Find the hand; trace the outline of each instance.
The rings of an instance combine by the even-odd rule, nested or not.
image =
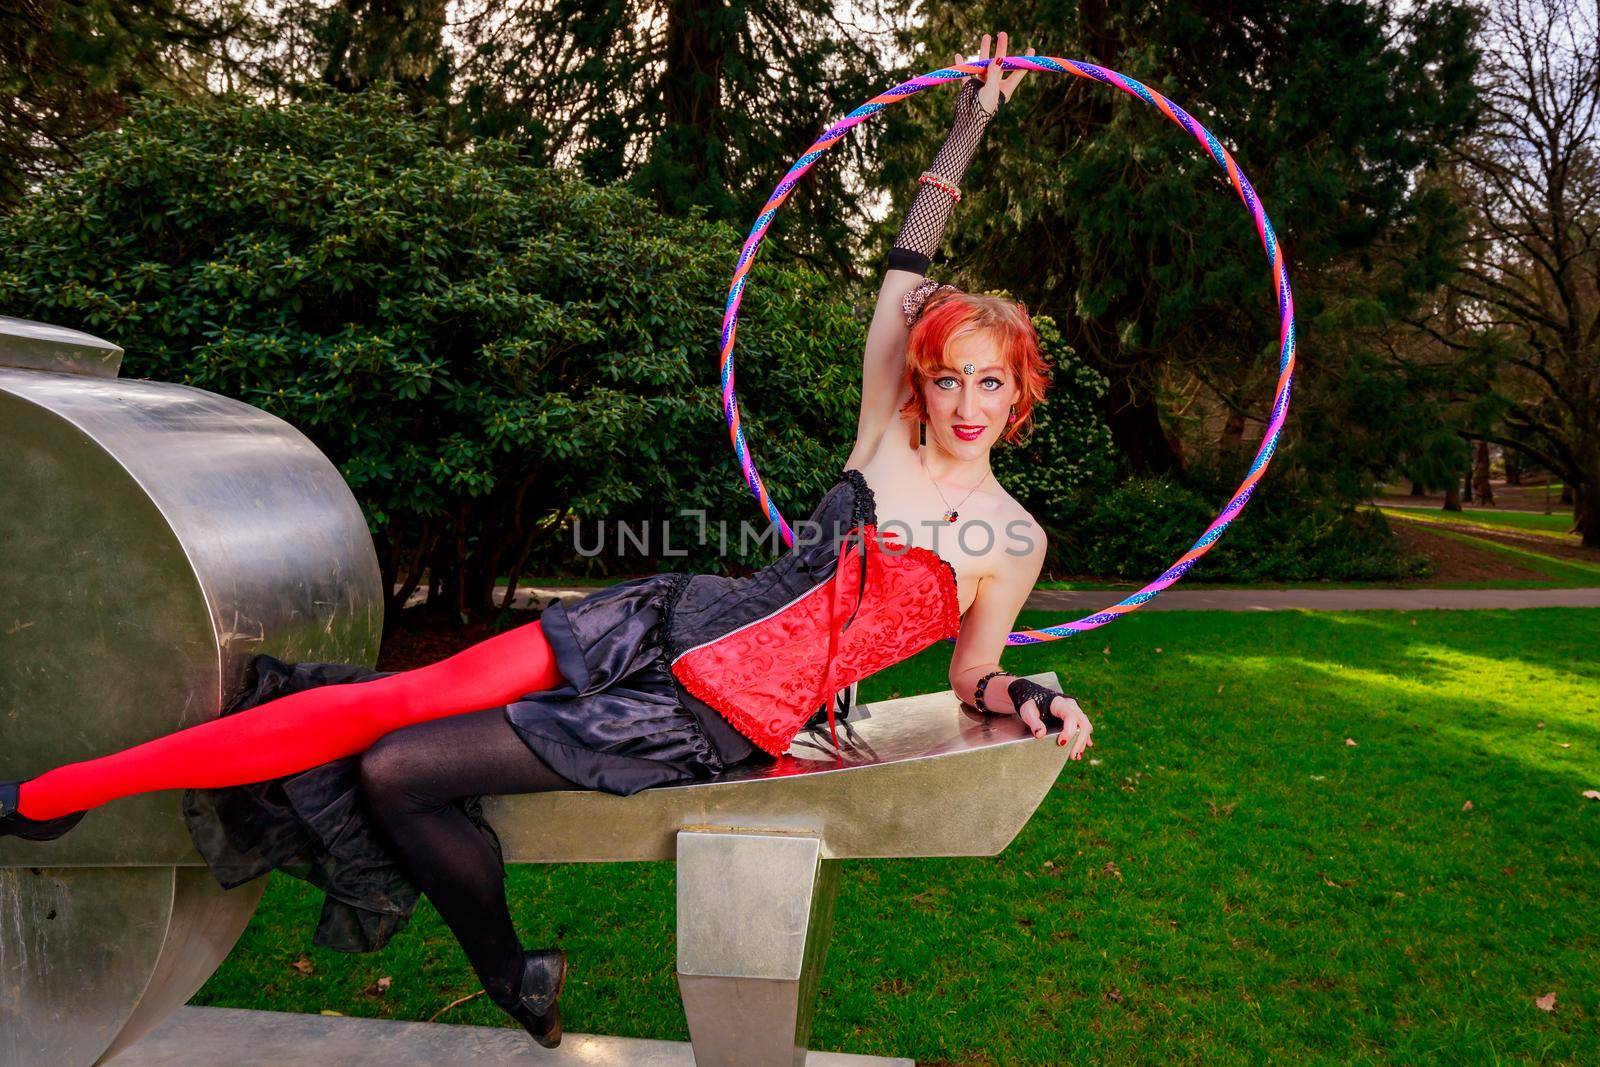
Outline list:
[[[981,74],[967,76],[957,102],[958,117],[962,108],[979,104],[991,118],[997,111],[1001,102],[1008,101],[1018,85],[1029,72],[1024,69],[1002,74],[1001,62],[1007,55],[1008,35],[1002,30],[997,37],[995,55],[991,61],[989,54],[991,39],[989,33],[982,36],[980,53],[970,58],[972,62],[985,62],[988,68]],[[956,65],[968,62],[959,52],[954,54]],[[1036,51],[1031,47],[1024,53],[1031,57]],[[981,83],[980,90],[972,87]]]
[[[1092,725],[1078,703],[1074,698],[1059,695],[1051,698],[1049,712],[1063,721],[1063,727],[1057,743],[1072,746],[1068,754],[1068,759],[1081,759],[1085,750],[1093,745],[1092,736]],[[1047,730],[1041,718],[1035,697],[1023,701],[1016,711],[1037,738],[1046,736]]]

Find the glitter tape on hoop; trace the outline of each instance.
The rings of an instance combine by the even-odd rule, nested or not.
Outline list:
[[[1249,470],[1236,492],[1191,547],[1156,579],[1117,603],[1072,622],[1010,633],[1007,644],[1033,644],[1095,629],[1142,606],[1181,578],[1212,547],[1245,506],[1275,452],[1287,414],[1295,359],[1295,329],[1292,294],[1283,250],[1256,192],[1230,154],[1208,130],[1171,100],[1124,74],[1084,62],[1037,56],[1013,56],[1002,59],[1002,68],[1070,74],[1104,83],[1138,98],[1186,130],[1225,173],[1231,185],[1251,214],[1269,263],[1280,314],[1280,369],[1269,425]],[[734,343],[747,274],[776,213],[799,180],[821,156],[852,129],[886,107],[925,89],[984,72],[986,64],[972,63],[942,68],[904,82],[864,103],[825,131],[795,163],[775,188],[746,237],[729,288],[721,334],[720,365],[724,411],[733,445],[746,479],[761,508],[781,532],[786,545],[793,545],[794,533],[770,497],[753,462],[743,432],[735,385]]]

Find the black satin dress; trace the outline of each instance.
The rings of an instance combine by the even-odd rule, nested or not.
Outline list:
[[[709,641],[778,609],[833,574],[849,528],[876,519],[871,491],[860,472],[847,468],[825,495],[782,558],[744,578],[670,572],[622,582],[570,604],[554,603],[541,614],[541,626],[566,682],[560,687],[528,694],[505,707],[507,718],[528,746],[558,773],[581,786],[625,796],[655,786],[712,777],[734,764],[769,760],[718,713],[685,690],[669,669],[678,651]],[[232,888],[278,868],[323,888],[326,896],[314,943],[349,953],[378,950],[407,923],[419,894],[361,805],[357,757],[352,756],[263,783],[185,792],[184,813],[197,849],[222,887]],[[234,713],[304,689],[386,676],[368,667],[318,663],[287,664],[263,654],[254,660],[254,683],[222,713]],[[466,797],[456,803],[499,849],[498,840],[481,815],[481,797]]]

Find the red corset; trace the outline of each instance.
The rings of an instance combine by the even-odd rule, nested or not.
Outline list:
[[[719,712],[756,746],[773,755],[782,755],[813,713],[825,704],[836,749],[833,694],[848,685],[919,652],[941,638],[955,638],[961,625],[954,568],[933,551],[917,546],[904,549],[880,543],[875,522],[852,527],[844,540],[834,575],[772,613],[678,655],[670,669],[689,692]],[[838,625],[840,599],[855,596],[855,608],[842,626]]]

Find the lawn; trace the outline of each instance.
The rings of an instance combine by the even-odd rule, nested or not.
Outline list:
[[[1520,582],[1476,583],[1486,587],[1544,587],[1559,586],[1585,588],[1600,586],[1600,565],[1521,548],[1439,526],[1429,526],[1430,530],[1439,536],[1473,546],[1481,550],[1502,556],[1517,564],[1545,575],[1547,580],[1539,583]]]
[[[1437,508],[1408,507],[1386,503],[1379,509],[1393,517],[1413,519],[1419,521],[1435,521],[1467,526],[1476,526],[1492,530],[1500,529],[1542,535],[1560,541],[1578,543],[1577,535],[1572,534],[1573,520],[1570,510],[1552,514],[1522,511],[1464,508],[1459,512],[1447,512]]]
[[[1020,673],[1054,668],[1096,721],[1094,759],[1070,764],[1021,837],[1000,857],[846,862],[811,1047],[963,1064],[1369,1062],[1595,1062],[1600,1024],[1600,803],[1581,796],[1600,784],[1600,610],[1547,609],[1506,612],[1139,614],[1086,636],[1008,651],[1007,666]],[[665,863],[512,868],[509,884],[519,925],[530,945],[560,940],[574,963],[563,1006],[570,1031],[686,1039],[673,976],[673,869]],[[351,957],[309,948],[319,898],[295,880],[276,874],[250,930],[195,1003],[425,1020],[477,988],[464,959],[429,907],[381,954]],[[946,647],[938,646],[863,685],[863,699],[943,687]],[[480,997],[443,1013],[441,1021],[498,1025],[506,1021]],[[1059,621],[1029,612],[1026,626]]]

